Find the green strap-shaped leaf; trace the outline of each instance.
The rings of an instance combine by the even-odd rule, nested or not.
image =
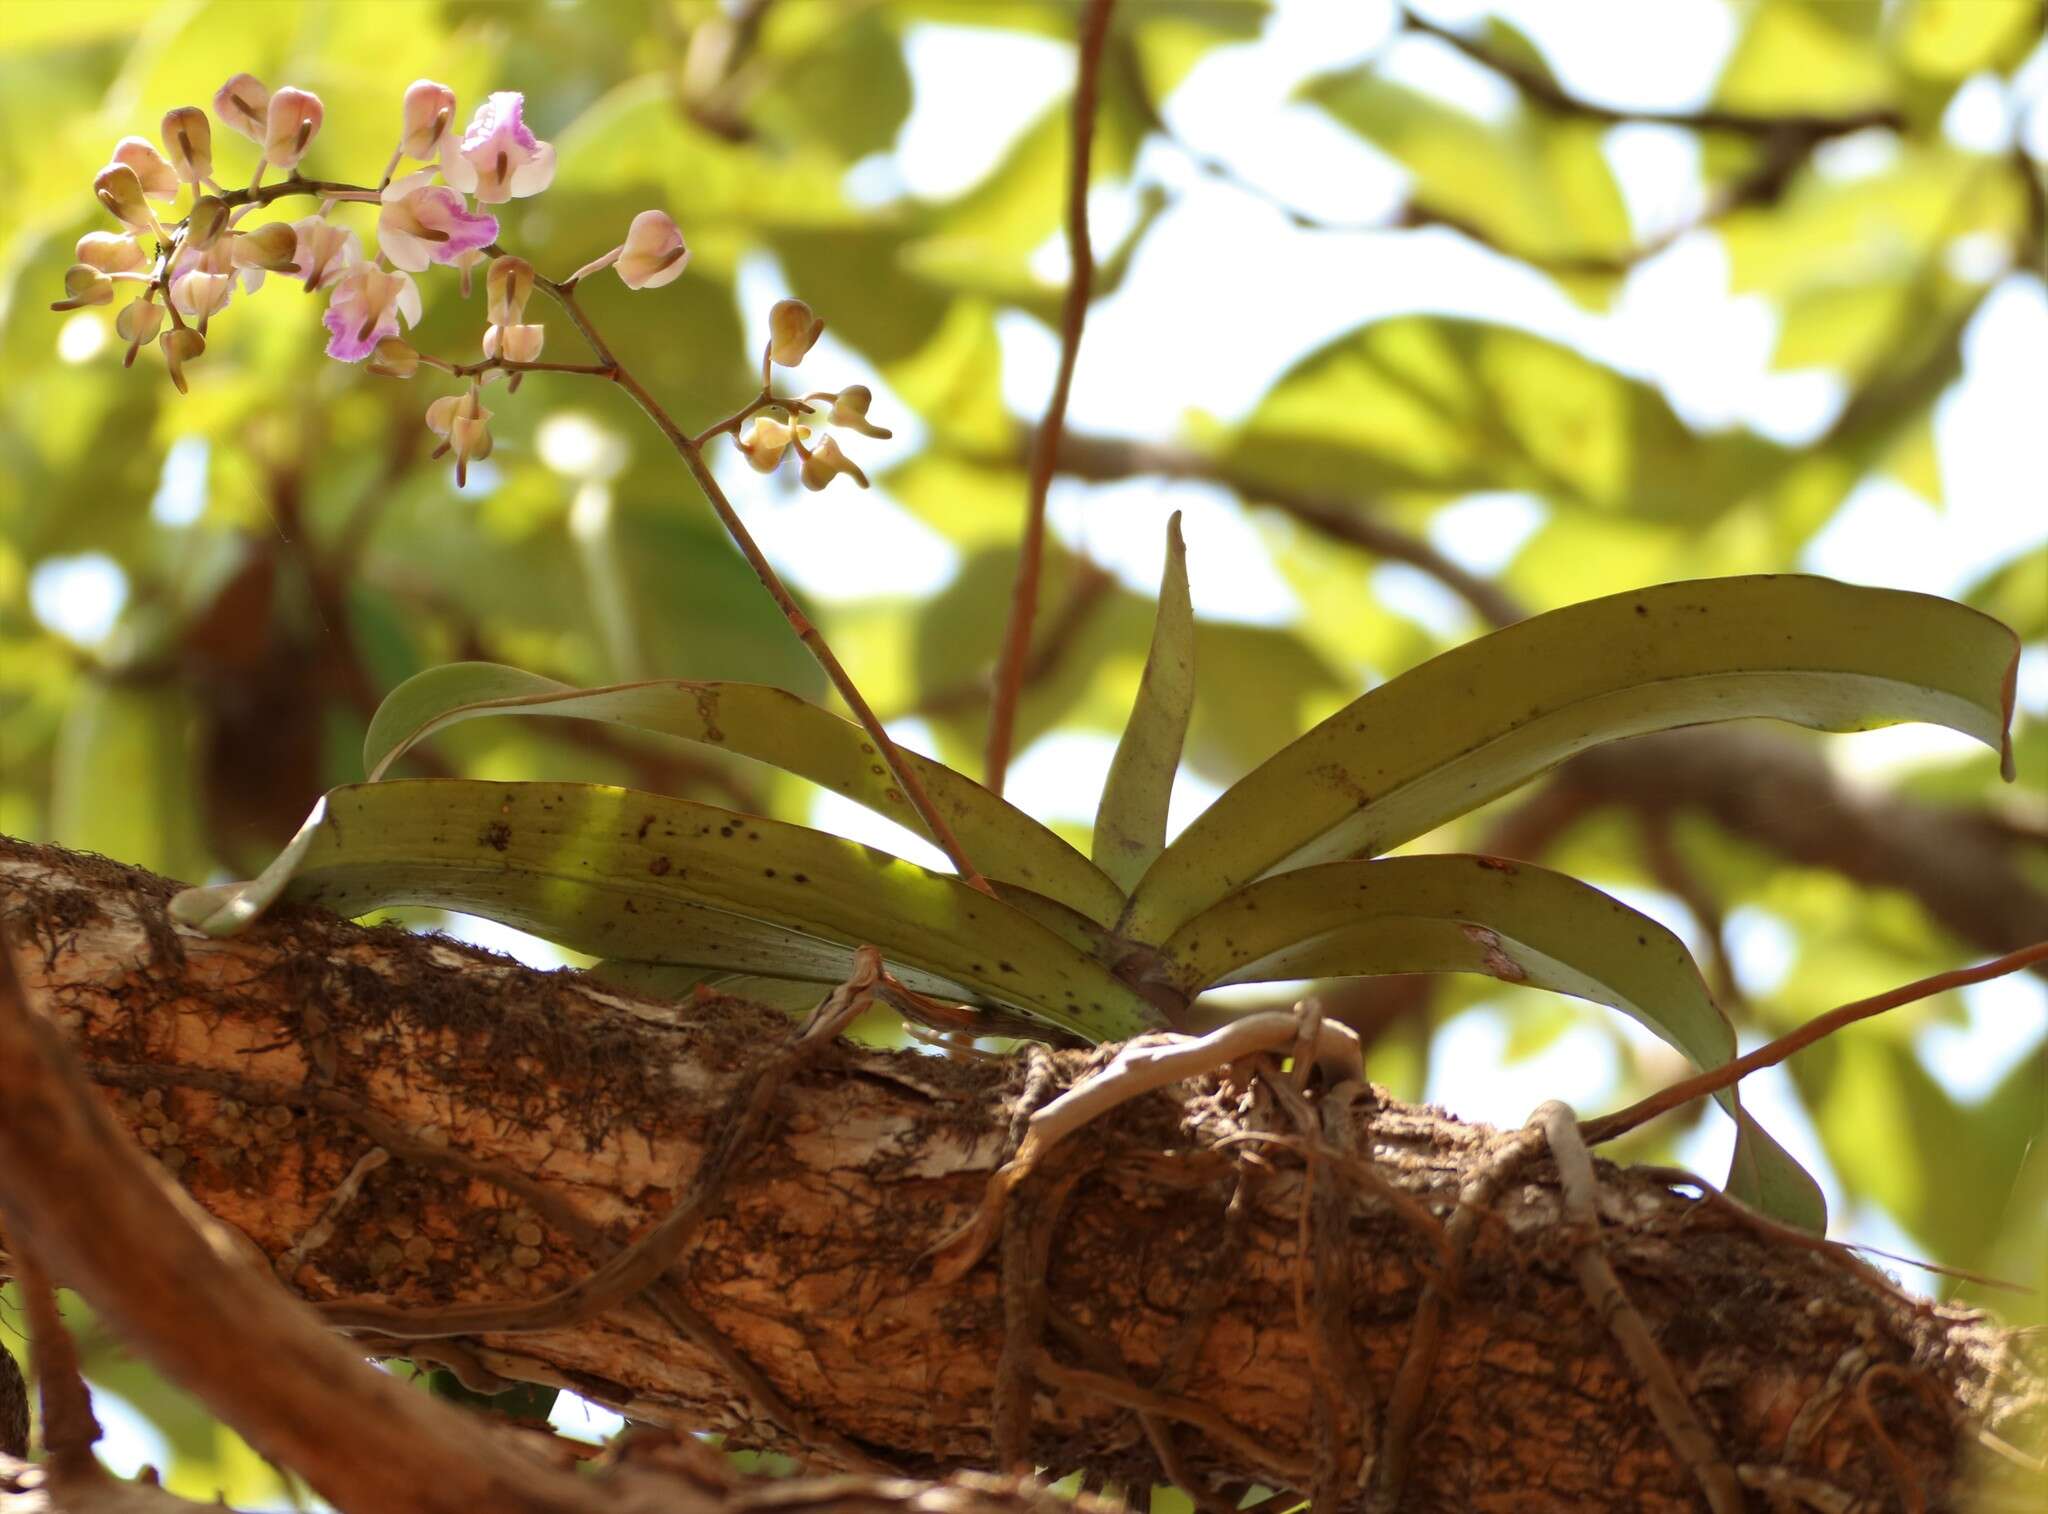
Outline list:
[[[1159,593],[1153,637],[1136,699],[1112,762],[1096,816],[1092,848],[1093,861],[1122,889],[1133,887],[1164,849],[1168,808],[1194,698],[1194,625],[1179,514],[1175,512],[1168,523],[1166,564]]]
[[[1420,972],[1470,972],[1591,1000],[1622,1011],[1706,1069],[1736,1055],[1736,1037],[1682,942],[1662,925],[1588,884],[1535,865],[1469,854],[1328,863],[1296,870],[1248,886],[1187,922],[1162,948],[1167,972],[1177,988],[1191,994],[1218,983]],[[1732,1088],[1720,1097],[1739,1127],[1729,1191],[1790,1223],[1823,1230],[1825,1206],[1813,1179],[1747,1116]]]
[[[1991,618],[1943,599],[1800,576],[1757,576],[1678,583],[1602,598],[1533,618],[1452,650],[1382,685],[1328,718],[1232,787],[1169,846],[1135,889],[1122,929],[1135,940],[1157,943],[1232,890],[1275,870],[1390,850],[1600,742],[1696,723],[1761,715],[1829,731],[1854,731],[1915,719],[1947,725],[2005,752],[2019,647],[2011,632]]]
[[[348,917],[400,903],[437,905],[484,916],[594,955],[785,976],[843,977],[853,947],[873,944],[922,992],[998,1002],[1091,1039],[1120,1039],[1158,1025],[1159,1016],[1104,968],[1033,919],[949,877],[824,833],[687,801],[603,785],[409,780],[342,787],[329,792],[281,856],[252,883],[185,890],[172,904],[176,919],[215,935],[233,934],[282,896],[322,904]]]
[[[753,684],[667,680],[580,689],[508,666],[464,661],[426,670],[391,691],[372,719],[363,750],[366,773],[375,782],[411,746],[455,722],[490,716],[517,715],[586,719],[675,736],[761,760],[817,783],[923,835],[925,826],[860,727],[781,689]],[[993,880],[1010,882],[1063,902],[1101,925],[1113,924],[1124,904],[1122,891],[1062,838],[972,780],[933,760],[906,751],[905,757],[975,863]]]

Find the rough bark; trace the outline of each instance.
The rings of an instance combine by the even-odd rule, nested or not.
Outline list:
[[[1020,1194],[1021,1231],[955,1284],[936,1282],[926,1255],[973,1211],[1021,1113],[1101,1061],[1102,1052],[972,1064],[840,1044],[799,1074],[659,1288],[583,1324],[428,1344],[359,1341],[359,1349],[440,1357],[467,1373],[564,1384],[637,1420],[714,1430],[806,1461],[927,1476],[995,1461],[995,1406],[1007,1392],[1035,1463],[1140,1484],[1174,1472],[1200,1490],[1321,1484],[1349,1507],[1378,1457],[1409,1454],[1404,1509],[1692,1509],[1701,1497],[1579,1282],[1588,1236],[1567,1219],[1553,1162],[1536,1155],[1481,1215],[1459,1289],[1440,1299],[1441,1343],[1413,1443],[1395,1446],[1381,1428],[1439,1252],[1383,1201],[1334,1193],[1272,1136],[1296,1130],[1260,1085],[1212,1077],[1143,1097],[1074,1142]],[[304,1298],[431,1308],[459,1301],[536,1299],[574,1283],[668,1212],[720,1137],[728,1103],[790,1039],[789,1018],[725,998],[671,1010],[447,942],[287,908],[244,938],[213,942],[167,923],[168,882],[103,860],[0,840],[0,908],[31,998],[58,1026],[121,1126]],[[1830,1254],[1789,1246],[1651,1176],[1600,1167],[1598,1233],[1605,1257],[1726,1460],[1757,1495],[1846,1511],[1951,1501],[1978,1429],[2040,1412],[2041,1378],[1990,1320],[1907,1301]],[[1502,1138],[1439,1113],[1372,1096],[1325,1120],[1326,1146],[1350,1150],[1441,1218]],[[1016,1330],[1042,1320],[1037,1351]]]

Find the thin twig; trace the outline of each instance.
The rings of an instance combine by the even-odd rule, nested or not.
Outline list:
[[[999,661],[991,713],[984,783],[993,794],[1002,794],[1013,744],[1015,712],[1030,643],[1043,559],[1046,502],[1091,293],[1094,268],[1089,236],[1087,202],[1101,59],[1114,0],[1090,0],[1079,25],[1077,75],[1071,114],[1071,152],[1066,230],[1071,269],[1063,307],[1060,358],[1053,391],[1030,458],[1027,513],[1011,612]]]
[[[1835,117],[1809,113],[1764,114],[1713,108],[1694,111],[1653,111],[1606,106],[1572,95],[1541,71],[1495,53],[1466,35],[1405,9],[1400,17],[1403,28],[1438,39],[1515,86],[1527,99],[1554,112],[1606,124],[1644,123],[1767,139],[1788,136],[1824,140],[1875,127],[1903,129],[1906,121],[1898,111],[1882,107]]]
[[[2048,942],[2041,942],[1978,965],[1939,974],[1839,1007],[1742,1057],[1672,1085],[1620,1111],[1581,1124],[1582,1138],[1591,1146],[1610,1141],[1670,1111],[1735,1084],[1752,1072],[1773,1066],[1849,1024],[1947,991],[2007,975],[2048,957]]]
[[[1423,539],[1374,516],[1369,505],[1262,483],[1231,472],[1214,461],[1188,449],[1065,432],[1058,441],[1056,471],[1089,481],[1113,481],[1143,476],[1216,483],[1240,493],[1249,504],[1270,506],[1335,539],[1378,557],[1409,564],[1432,576],[1467,602],[1485,625],[1496,629],[1526,618],[1527,609],[1492,581],[1461,566]],[[1031,456],[1037,455],[1043,430],[1032,432]]]
[[[1739,1479],[1697,1411],[1643,1316],[1627,1296],[1601,1242],[1597,1176],[1573,1110],[1561,1101],[1547,1101],[1531,1115],[1529,1125],[1542,1129],[1559,1172],[1567,1223],[1573,1235],[1573,1267],[1588,1303],[1642,1383],[1647,1404],[1676,1457],[1697,1482],[1713,1514],[1742,1514],[1744,1502]]]

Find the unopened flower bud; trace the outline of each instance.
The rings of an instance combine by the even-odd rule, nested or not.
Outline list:
[[[91,232],[82,236],[76,244],[75,255],[79,262],[88,264],[106,274],[136,271],[144,267],[147,260],[143,250],[133,237],[125,234],[105,232]]]
[[[131,344],[131,353],[134,348],[155,338],[162,324],[164,309],[151,298],[133,300],[116,314],[115,327],[118,335]]]
[[[194,106],[183,106],[167,112],[162,120],[161,133],[168,161],[180,181],[197,184],[211,177],[212,169],[210,120],[203,110]]]
[[[520,323],[534,286],[535,276],[532,265],[520,257],[500,256],[492,261],[487,273],[487,315],[490,323],[496,325],[511,325]]]
[[[94,179],[94,192],[100,203],[124,224],[136,230],[161,235],[156,219],[146,202],[140,180],[132,167],[121,163],[109,163]]]
[[[447,86],[421,78],[409,86],[404,97],[402,151],[407,158],[424,161],[432,160],[439,155],[451,129],[457,104],[454,92]]]
[[[868,481],[861,469],[845,456],[833,438],[828,437],[813,449],[805,460],[801,472],[801,481],[806,488],[815,491],[824,489],[836,475],[844,474],[852,478],[858,486],[864,489],[868,487]]]
[[[180,180],[172,166],[148,139],[139,136],[129,136],[121,139],[115,146],[111,161],[127,165],[135,172],[145,194],[151,198],[166,201],[176,199],[180,189]]]
[[[170,288],[171,305],[189,319],[204,320],[224,307],[232,294],[233,280],[231,275],[194,270],[174,278]]]
[[[816,317],[805,302],[795,299],[777,301],[769,313],[770,357],[774,363],[787,367],[798,366],[824,330],[824,322]]]
[[[746,435],[734,438],[750,464],[756,471],[767,473],[775,470],[791,442],[809,436],[808,428],[785,423],[764,415],[755,419]]]
[[[163,320],[163,307],[155,303],[153,299],[145,298],[131,302],[117,313],[115,323],[117,334],[129,344],[123,360],[123,367],[132,367],[141,346],[155,339]]]
[[[221,86],[214,98],[214,112],[226,126],[259,145],[264,143],[271,95],[266,85],[249,73],[239,73]]]
[[[373,374],[404,379],[412,378],[419,365],[418,353],[410,344],[397,337],[387,337],[377,343],[365,365],[367,371]]]
[[[289,222],[272,222],[246,233],[235,235],[232,244],[232,260],[238,266],[287,273],[296,272],[297,246],[297,233]]]
[[[88,263],[78,262],[68,268],[65,277],[67,298],[53,302],[50,307],[54,311],[68,311],[91,305],[109,304],[113,296],[113,283],[106,273]]]
[[[164,353],[166,364],[173,382],[181,394],[189,392],[183,366],[202,355],[206,346],[204,338],[192,327],[174,326],[162,334],[159,343]]]
[[[871,437],[886,439],[893,435],[891,430],[871,424],[866,415],[872,402],[872,392],[867,386],[856,384],[847,387],[832,397],[832,407],[829,418],[831,425],[847,428]]]
[[[483,349],[486,356],[521,363],[538,361],[543,347],[545,330],[541,324],[517,324],[502,326],[493,324],[487,327],[483,341]]]
[[[207,195],[197,199],[188,215],[183,247],[191,251],[203,251],[214,245],[228,225],[229,211],[224,201],[215,196]]]
[[[324,107],[316,95],[299,88],[287,86],[278,90],[269,100],[262,146],[266,161],[283,169],[295,169],[324,118]]]
[[[679,277],[687,266],[689,254],[680,230],[672,218],[663,211],[650,209],[635,215],[615,266],[622,281],[631,289],[659,288]]]

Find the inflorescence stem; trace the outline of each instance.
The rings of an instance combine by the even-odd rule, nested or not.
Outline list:
[[[993,889],[968,856],[919,777],[815,624],[805,615],[759,547],[703,457],[703,444],[719,435],[736,431],[746,418],[771,404],[806,410],[804,402],[779,399],[765,390],[734,416],[693,437],[682,429],[654,396],[621,363],[575,298],[576,280],[556,281],[536,276],[535,284],[558,302],[596,357],[596,364],[486,360],[461,365],[423,355],[421,360],[458,376],[475,377],[489,371],[570,373],[606,379],[624,390],[657,427],[683,461],[745,560],[862,726],[900,790],[966,884],[993,897]],[[333,201],[378,202],[382,195],[373,187],[294,178],[268,185],[256,184],[221,196],[230,209],[267,204],[300,193]],[[496,243],[481,250],[493,257],[504,254]]]

